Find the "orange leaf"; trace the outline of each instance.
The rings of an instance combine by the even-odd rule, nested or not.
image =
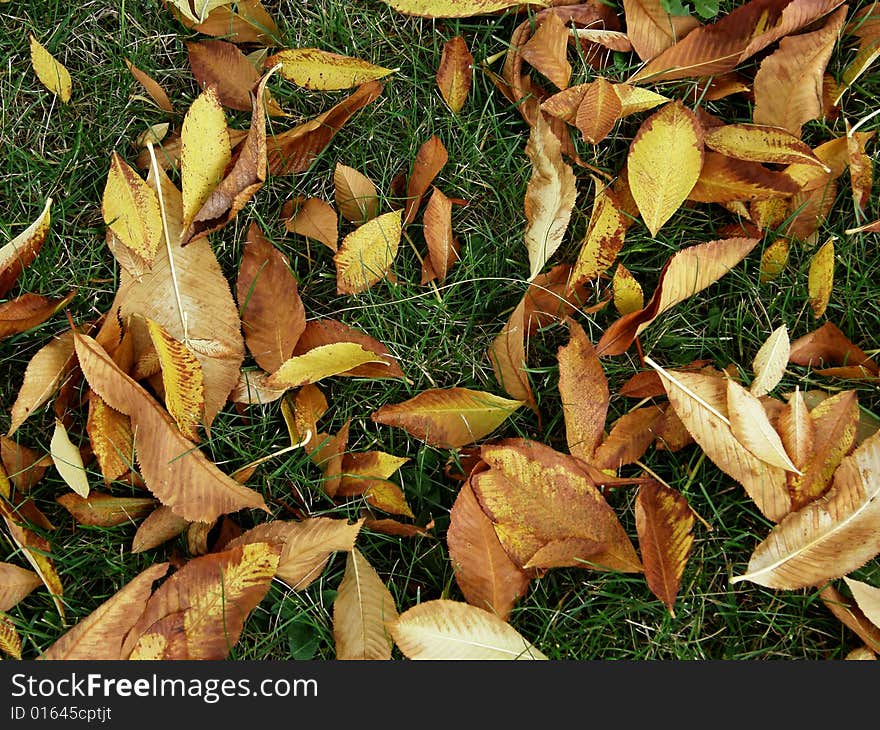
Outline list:
[[[472,67],[474,59],[463,36],[456,36],[445,43],[436,75],[436,83],[444,100],[454,113],[460,112],[463,107],[471,88],[473,71]]]
[[[324,201],[318,198],[308,198],[301,203],[291,217],[285,220],[285,227],[289,231],[318,241],[335,253],[337,249],[338,239],[338,218],[335,209]]]
[[[572,70],[571,64],[567,61],[567,54],[569,31],[562,19],[556,14],[546,14],[529,40],[519,50],[522,58],[530,64],[560,89],[565,89],[568,85]]]
[[[53,299],[32,293],[26,293],[0,304],[0,339],[27,331],[43,323],[68,304],[74,298],[75,291],[60,299]]]
[[[307,324],[294,349],[293,355],[301,355],[317,347],[342,342],[358,343],[366,350],[378,356],[381,362],[367,363],[338,374],[339,377],[384,378],[401,378],[405,377],[396,359],[385,345],[361,330],[331,318],[312,319]]]
[[[51,197],[46,200],[42,211],[35,221],[23,231],[6,244],[0,248],[0,297],[4,296],[14,285],[22,271],[32,263],[41,249],[49,232],[51,218],[50,208],[53,201]]]
[[[687,15],[672,15],[664,11],[660,0],[622,0],[627,29],[627,36],[641,61],[649,61],[679,41],[700,24],[697,18]]]
[[[664,410],[657,406],[645,406],[625,414],[615,421],[608,434],[597,448],[591,462],[596,468],[617,470],[640,459],[651,444],[658,436],[659,423],[664,414]]]
[[[423,231],[429,252],[423,261],[422,284],[435,279],[443,284],[449,270],[459,259],[459,243],[453,234],[451,217],[452,201],[435,187],[423,213]]]
[[[64,507],[76,520],[79,524],[103,527],[111,527],[131,522],[150,513],[156,505],[156,501],[150,498],[134,497],[116,497],[109,494],[91,492],[86,499],[73,492],[56,497],[56,501]]]
[[[406,201],[402,224],[404,228],[414,220],[422,199],[434,180],[448,160],[448,152],[439,137],[434,135],[419,147],[406,188]]]
[[[622,113],[622,105],[619,97],[612,84],[605,79],[600,77],[590,84],[583,96],[576,115],[576,125],[584,140],[595,145],[605,139],[611,132]]]
[[[174,112],[173,107],[163,87],[144,71],[135,66],[126,58],[125,63],[132,75],[144,88],[160,109],[170,113]]]
[[[133,538],[131,549],[131,553],[140,553],[158,546],[180,534],[189,526],[190,522],[177,515],[169,506],[159,506],[140,524]]]
[[[862,349],[857,346],[832,322],[827,323],[791,343],[789,362],[795,364],[809,367],[818,374],[831,375],[837,369],[828,365],[860,368],[870,375],[880,375],[880,368]]]
[[[757,163],[733,158],[708,150],[705,155],[699,178],[687,197],[689,200],[707,203],[721,203],[773,199],[790,196],[797,192],[799,188],[795,182],[783,172],[772,171]]]

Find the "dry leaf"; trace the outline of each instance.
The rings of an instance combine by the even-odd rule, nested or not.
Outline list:
[[[664,415],[663,409],[654,405],[638,408],[625,414],[615,421],[607,435],[595,451],[590,463],[597,468],[604,470],[610,469],[616,471],[621,467],[639,460],[654,440],[658,437],[660,421]]]
[[[831,489],[822,497],[786,517],[753,552],[746,573],[731,579],[731,583],[747,580],[766,587],[792,590],[805,587],[821,585],[829,580],[843,576],[862,566],[880,551],[880,500],[877,495],[880,490],[880,433],[876,433],[842,461],[835,473]]]
[[[285,220],[285,227],[289,231],[318,241],[335,253],[338,246],[338,217],[333,207],[319,198],[309,198],[302,202],[291,217]]]
[[[639,334],[662,313],[712,284],[748,255],[761,239],[755,238],[732,238],[690,246],[676,253],[664,266],[654,293],[644,309],[623,316],[608,327],[596,347],[599,355],[615,355],[624,353]]]
[[[847,145],[850,179],[854,202],[862,211],[866,211],[870,198],[873,185],[873,159],[865,152],[865,145],[872,135],[858,132],[852,134],[848,132],[847,137]],[[878,53],[880,53],[880,41],[878,41]]]
[[[757,397],[767,394],[777,386],[783,377],[790,353],[790,344],[787,327],[783,324],[772,332],[759,349],[752,363],[752,370],[755,376],[749,387],[750,392]]]
[[[60,299],[53,299],[30,293],[26,293],[20,296],[0,304],[0,340],[15,334],[25,332],[43,323],[68,304],[74,298],[75,291]]]
[[[299,296],[297,280],[291,270],[288,258],[272,245],[255,221],[249,227],[236,284],[237,297],[241,313],[242,328],[248,349],[259,366],[269,373],[273,372],[292,356],[294,348],[306,326],[305,308]]]
[[[880,652],[880,629],[869,621],[853,600],[844,596],[830,584],[823,587],[818,593],[819,597],[837,619],[845,626],[851,630],[873,651]]]
[[[261,0],[238,0],[233,11],[231,4],[215,7],[201,23],[195,22],[181,14],[175,13],[178,19],[188,28],[206,35],[219,36],[232,43],[256,43],[271,46],[278,45],[281,34],[273,18],[262,5]],[[173,13],[177,8],[172,8]]]
[[[302,590],[319,577],[334,551],[352,551],[356,539],[363,524],[362,520],[349,524],[347,520],[324,517],[315,517],[300,521],[272,521],[253,528],[227,543],[226,549],[257,542],[281,543],[282,549],[275,577],[283,581],[294,590]]]
[[[384,405],[370,416],[374,422],[401,428],[414,437],[438,448],[458,448],[475,442],[488,435],[521,406],[524,402],[499,397],[490,393],[459,387],[427,390],[402,403]]]
[[[813,32],[782,38],[777,49],[762,61],[754,79],[753,91],[755,99],[753,121],[758,124],[782,127],[800,138],[802,125],[810,120],[820,118],[823,113],[823,76],[848,11],[848,6],[843,6],[830,16],[823,27]]]
[[[0,436],[0,463],[19,494],[27,494],[42,478],[49,465],[45,455],[16,442],[5,436]]]
[[[169,568],[169,563],[157,563],[146,568],[117,592],[48,647],[37,659],[44,660],[123,660],[122,647],[126,635],[142,614],[152,589],[152,584],[164,576]]]
[[[863,582],[844,576],[843,580],[852,593],[858,607],[864,613],[865,617],[873,623],[876,627],[880,628],[880,588],[875,587]]]
[[[129,417],[111,408],[94,392],[90,392],[88,400],[89,404],[86,428],[92,450],[98,462],[105,483],[109,484],[134,468],[134,438]]]
[[[397,70],[381,67],[360,59],[325,51],[315,48],[293,48],[280,51],[267,58],[264,65],[269,68],[281,63],[282,67],[280,72],[286,79],[303,88],[315,90],[330,91],[353,88],[364,83],[385,77]]]
[[[422,285],[435,279],[442,283],[444,282],[449,270],[459,259],[459,241],[453,236],[451,216],[452,201],[435,187],[423,213],[423,233],[427,244],[428,252],[423,262]]]
[[[575,124],[581,133],[584,140],[595,145],[602,141],[610,134],[618,120],[622,115],[622,105],[619,97],[613,85],[605,79],[600,77],[590,84],[588,89],[584,93],[576,115]]]
[[[789,358],[790,363],[811,367],[816,374],[831,375],[847,368],[870,375],[880,375],[880,368],[864,351],[849,340],[838,327],[831,322],[827,322],[813,331],[799,338],[792,343]]]
[[[604,186],[599,179],[594,177],[595,193],[593,208],[585,237],[571,273],[571,280],[575,282],[587,282],[599,276],[611,267],[623,246],[627,223],[616,195],[611,189]]]
[[[533,281],[540,273],[549,259],[561,244],[569,223],[577,193],[574,172],[562,159],[560,142],[542,113],[539,113],[531,130],[525,153],[531,161],[532,171],[526,190],[524,205],[527,223],[525,228],[524,241],[528,252],[530,269],[529,281]]]
[[[779,127],[753,124],[727,124],[707,131],[705,138],[705,146],[728,157],[755,162],[768,163],[800,163],[824,168],[824,164],[816,156],[810,147],[793,134]]]
[[[363,331],[330,318],[309,320],[294,349],[294,355],[302,355],[318,347],[343,342],[358,344],[379,357],[378,361],[364,364],[337,374],[341,377],[386,378],[405,378],[397,360],[386,346]]]
[[[391,660],[393,642],[386,625],[396,622],[398,615],[393,597],[375,570],[358,549],[354,548],[348,553],[345,572],[333,604],[333,632],[337,660]]]
[[[0,297],[4,296],[15,284],[22,271],[33,262],[42,247],[49,232],[51,216],[50,211],[53,199],[48,197],[42,211],[32,224],[6,244],[0,248]]]
[[[464,106],[472,84],[474,58],[468,49],[466,41],[463,36],[456,36],[445,43],[436,75],[436,84],[443,98],[453,113],[459,113]]]
[[[641,554],[647,583],[651,592],[665,604],[671,616],[675,617],[674,605],[686,564],[692,550],[694,538],[692,532],[695,521],[694,515],[685,497],[670,487],[651,481],[639,487],[635,505],[635,516]]]
[[[458,18],[489,14],[514,6],[520,5],[522,0],[382,0],[389,6],[403,14],[429,18]],[[534,0],[530,5],[543,7],[547,4],[544,0]]]
[[[700,24],[697,18],[687,15],[672,15],[664,11],[660,0],[623,0],[623,7],[627,28],[627,36],[641,61],[649,61],[679,41]]]
[[[560,89],[566,89],[573,69],[567,59],[568,42],[570,34],[567,27],[559,15],[552,13],[544,16],[529,39],[519,50],[521,57]]]
[[[60,420],[56,418],[54,429],[50,444],[50,452],[53,463],[64,481],[75,492],[82,497],[87,497],[89,493],[89,487],[88,478],[84,467],[80,450],[71,442],[64,425]]]
[[[167,94],[161,85],[157,82],[148,74],[134,65],[127,58],[125,60],[126,65],[134,78],[140,83],[160,109],[169,113],[173,113],[174,109]]]
[[[334,185],[336,206],[342,216],[355,224],[360,225],[376,217],[379,212],[379,202],[377,190],[372,181],[357,170],[337,162],[334,171]]]
[[[137,383],[120,370],[93,338],[76,334],[75,345],[81,369],[93,390],[113,408],[130,416],[135,437],[135,447],[143,478],[149,490],[164,504],[170,507],[186,520],[209,522],[224,514],[246,508],[267,509],[261,495],[241,485],[223,473],[184,437],[165,410]]]
[[[815,317],[819,318],[823,316],[827,307],[833,288],[833,275],[835,250],[834,245],[835,237],[831,237],[812,257],[809,268],[808,281],[808,288],[811,309]]]
[[[8,611],[16,605],[35,589],[42,584],[40,577],[34,572],[6,562],[0,562],[0,611]]]
[[[547,660],[546,656],[501,618],[474,606],[445,599],[437,599],[423,602],[405,611],[390,627],[395,644],[409,660]]]
[[[68,70],[49,53],[36,39],[33,35],[29,35],[30,49],[30,55],[32,66],[40,81],[47,89],[60,98],[63,103],[68,103],[71,97],[72,89],[72,82]]]
[[[559,348],[557,355],[559,374],[558,384],[568,446],[571,454],[589,462],[603,437],[610,396],[607,379],[593,346],[582,327],[572,320],[568,320],[570,338],[567,345]]]
[[[319,346],[300,355],[293,356],[286,361],[267,379],[266,384],[271,388],[294,388],[345,372],[366,363],[380,363],[384,361],[380,356],[366,349],[362,345],[351,342],[338,342],[331,344]]]
[[[374,486],[379,486],[390,478],[405,463],[409,461],[409,457],[399,457],[380,451],[369,451],[358,453],[347,453],[343,455],[342,466],[342,476],[339,487],[336,491],[335,496],[340,497],[349,497],[363,494]]]
[[[759,272],[759,279],[761,283],[766,283],[774,280],[782,273],[788,260],[790,249],[790,244],[788,240],[784,238],[778,238],[766,248],[762,254]]]
[[[140,524],[133,538],[131,549],[131,553],[139,553],[156,547],[179,535],[189,526],[190,522],[177,515],[169,506],[159,506]]]
[[[419,149],[416,155],[406,189],[406,200],[402,226],[407,226],[414,220],[423,197],[440,171],[448,160],[448,153],[440,138],[433,134]]]
[[[784,447],[780,437],[770,421],[761,400],[733,380],[727,379],[727,412],[729,416],[731,432],[740,443],[753,454],[766,463],[784,470],[800,474],[798,468],[793,464]]]
[[[402,211],[398,210],[383,214],[367,222],[345,237],[334,257],[337,273],[337,294],[357,294],[367,290],[386,277],[397,254],[402,228]]]
[[[148,265],[153,261],[162,239],[162,219],[158,200],[155,191],[130,167],[114,151],[103,194],[101,208],[104,221],[120,242],[140,257]]]
[[[615,270],[612,280],[612,288],[614,305],[621,316],[644,309],[644,297],[642,287],[627,268],[619,263]]]
[[[116,497],[109,494],[91,492],[86,499],[73,492],[58,496],[55,500],[64,507],[74,518],[79,524],[103,527],[111,527],[132,522],[149,514],[156,506],[156,500],[142,497]]]
[[[579,460],[556,451],[545,445],[520,439],[508,439],[481,447],[481,456],[491,469],[472,475],[471,484],[475,494],[487,515],[495,525],[496,533],[511,559],[522,568],[577,567],[628,572],[641,572],[642,566],[634,549],[616,516]]]
[[[468,603],[491,612],[506,622],[514,605],[526,592],[531,579],[529,574],[517,566],[507,554],[497,536],[492,522],[484,513],[468,482],[463,485],[450,512],[450,521],[446,536],[448,551],[457,584]]]
[[[781,411],[777,419],[777,429],[783,444],[794,465],[801,470],[806,469],[814,449],[815,427],[800,389],[796,389],[794,393],[790,396],[786,405]]]
[[[790,196],[798,192],[798,186],[786,173],[770,170],[758,163],[736,159],[707,150],[698,180],[687,196],[688,200],[707,203],[724,203],[773,199]]]

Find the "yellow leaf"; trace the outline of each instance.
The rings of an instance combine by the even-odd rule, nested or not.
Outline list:
[[[354,548],[348,553],[345,572],[333,604],[333,631],[337,660],[390,660],[393,642],[386,625],[397,621],[398,615],[393,597],[375,570],[358,549]]]
[[[92,491],[86,499],[72,492],[64,494],[56,498],[57,502],[63,506],[74,518],[79,524],[106,527],[111,527],[123,524],[131,524],[135,519],[139,519],[150,513],[157,505],[156,500],[146,497],[115,497],[105,493],[99,493]]]
[[[522,4],[521,0],[382,0],[388,5],[403,14],[431,18],[455,18],[470,17],[478,15],[491,14],[504,9]],[[527,4],[536,7],[546,7],[548,3],[544,0],[534,0]]]
[[[809,266],[808,281],[808,290],[812,312],[816,318],[822,317],[827,307],[833,288],[833,275],[835,250],[834,245],[835,237],[831,237],[814,255]]]
[[[753,124],[731,124],[717,127],[706,132],[705,146],[729,157],[755,162],[772,163],[801,163],[826,168],[810,147],[796,136],[785,130],[778,127]]]
[[[386,276],[397,254],[401,235],[403,211],[399,210],[381,215],[369,221],[345,237],[334,257],[337,273],[337,294],[356,294],[367,290]]]
[[[472,81],[474,59],[463,36],[456,36],[445,43],[436,75],[436,82],[442,96],[452,112],[457,113],[461,111],[469,93]]]
[[[761,283],[766,283],[774,280],[782,273],[788,260],[789,254],[790,244],[788,240],[784,238],[778,238],[767,247],[762,254],[760,265],[760,272],[759,279]]]
[[[357,170],[337,162],[334,172],[335,203],[340,214],[348,220],[359,225],[378,216],[379,202],[377,190],[372,181]]]
[[[684,202],[699,178],[703,162],[703,132],[696,115],[677,100],[666,105],[643,122],[631,144],[627,160],[628,179],[632,195],[647,226],[653,236]]]
[[[153,261],[162,238],[162,220],[158,198],[154,191],[114,150],[102,200],[102,213],[104,221],[121,242],[148,264]]]
[[[147,328],[160,362],[166,407],[183,435],[193,441],[199,441],[198,426],[204,416],[204,388],[201,364],[191,351],[154,320],[147,318]]]
[[[790,343],[787,327],[783,324],[773,331],[757,352],[752,364],[752,369],[755,376],[749,389],[754,396],[759,397],[768,393],[776,387],[783,376],[789,359]]]
[[[572,281],[590,281],[609,269],[614,262],[623,245],[627,226],[626,221],[620,210],[620,205],[616,195],[598,179],[594,177],[595,195],[593,208],[585,237],[571,275]]]
[[[50,225],[50,209],[53,199],[48,197],[41,213],[35,221],[17,236],[0,248],[0,296],[4,296],[15,283],[22,271],[34,261],[48,234]]]
[[[123,414],[111,408],[93,392],[89,392],[89,405],[86,428],[91,446],[102,473],[104,480],[108,484],[134,468],[134,447],[130,419]]]
[[[414,519],[415,515],[412,511],[401,488],[393,482],[386,480],[374,480],[365,492],[364,497],[367,503],[378,509],[392,514],[403,515]]]
[[[34,36],[30,34],[30,55],[33,68],[42,84],[49,90],[60,98],[62,102],[66,103],[71,99],[72,84],[70,75],[66,68],[59,62],[38,42]]]
[[[396,644],[408,659],[418,660],[547,660],[546,656],[507,623],[491,613],[480,608],[446,599],[437,599],[424,602],[405,611],[391,626],[391,631]]]
[[[309,89],[327,91],[353,88],[366,82],[379,79],[394,73],[398,69],[390,69],[375,65],[360,59],[320,50],[316,48],[296,48],[283,50],[266,59],[265,67],[272,67],[278,63],[282,64],[281,73],[284,77],[299,86]]]
[[[183,212],[182,224],[184,232],[210,195],[218,186],[231,159],[230,139],[227,130],[225,113],[213,87],[207,87],[194,101],[185,115],[181,131],[181,144],[180,163]]]
[[[619,263],[612,279],[612,286],[614,305],[620,315],[625,315],[642,309],[644,305],[644,296],[641,286],[628,269]]]
[[[89,485],[88,480],[79,449],[72,443],[62,422],[56,418],[54,431],[50,444],[50,452],[52,460],[66,484],[78,494],[83,497],[87,497],[89,493]]]
[[[458,387],[427,390],[402,403],[385,405],[371,415],[374,422],[402,428],[414,437],[441,448],[456,448],[475,442],[495,430],[506,418],[523,405],[522,401],[506,399],[489,393]]]
[[[384,362],[381,356],[366,349],[362,345],[352,342],[339,342],[316,347],[301,355],[293,356],[283,363],[267,380],[267,385],[272,388],[286,387],[291,388],[318,381],[347,371],[366,363],[379,363]]]
[[[524,205],[527,222],[525,232],[525,244],[528,252],[530,267],[529,282],[538,276],[546,263],[561,244],[569,223],[577,192],[574,174],[570,166],[563,162],[560,141],[543,115],[539,112],[525,148],[532,165],[532,173],[526,191]]]
[[[620,116],[623,117],[634,114],[654,108],[665,102],[669,101],[669,98],[650,90],[625,83],[615,83],[613,87],[621,102],[621,109]]]
[[[371,487],[373,482],[388,480],[404,464],[409,461],[409,457],[400,457],[381,451],[370,451],[360,453],[344,454],[342,468],[343,474],[336,496],[352,496],[361,494]]]
[[[786,517],[753,552],[745,574],[731,578],[731,584],[746,580],[766,587],[789,590],[818,585],[856,570],[877,554],[880,543],[880,431],[842,461],[834,475],[833,485],[825,495]]]

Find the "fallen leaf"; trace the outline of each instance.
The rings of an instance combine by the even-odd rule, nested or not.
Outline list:
[[[567,442],[571,454],[588,462],[592,461],[594,453],[604,435],[604,429],[610,397],[608,384],[604,371],[592,344],[582,327],[573,320],[569,320],[569,342],[558,350],[557,357],[559,373],[558,383]]]
[[[134,436],[131,429],[130,419],[125,415],[111,408],[94,392],[90,392],[88,400],[89,405],[86,428],[92,450],[95,456],[105,482],[109,484],[134,468]]]
[[[689,15],[673,15],[664,10],[664,4],[659,0],[622,0],[627,29],[627,36],[641,61],[649,61],[679,41],[699,25],[698,19]]]
[[[174,113],[173,107],[164,88],[148,74],[136,66],[129,60],[125,58],[125,63],[133,77],[142,85],[152,99],[160,109],[169,113]]]
[[[333,633],[337,660],[390,660],[393,644],[387,625],[396,622],[398,615],[393,597],[375,570],[357,548],[353,548],[347,555],[345,572],[333,604]]]
[[[33,35],[29,35],[30,49],[30,55],[32,66],[40,81],[47,89],[60,98],[63,103],[69,103],[72,92],[72,83],[70,75],[66,67],[56,60],[54,56],[44,47],[39,43]]]
[[[41,249],[49,232],[51,218],[50,209],[54,199],[48,197],[41,213],[26,229],[0,248],[0,297],[4,296],[15,284],[23,270],[33,262]]]
[[[404,464],[409,461],[409,457],[400,457],[381,451],[369,451],[357,453],[347,453],[343,455],[342,466],[342,475],[339,487],[336,491],[335,496],[340,497],[347,497],[360,495],[366,492],[378,482],[383,482],[389,479]]]
[[[777,429],[783,444],[794,465],[800,470],[805,470],[813,452],[815,437],[815,426],[799,387],[788,399],[786,406],[781,410],[777,420]]]
[[[446,536],[448,550],[457,585],[469,604],[486,610],[507,621],[515,603],[526,594],[531,577],[511,560],[498,538],[491,520],[485,515],[470,486],[467,482],[461,489],[450,512],[450,521]]]
[[[638,408],[623,415],[614,422],[608,434],[599,445],[590,461],[592,465],[601,470],[610,469],[616,471],[625,465],[633,463],[641,458],[647,449],[658,436],[660,422],[664,415],[663,408],[653,405]]]
[[[374,422],[403,429],[412,436],[438,448],[458,448],[475,442],[488,435],[522,405],[522,401],[506,399],[489,393],[460,387],[427,390],[402,403],[384,405],[370,416]]]
[[[835,254],[834,237],[832,237],[815,253],[810,262],[808,278],[808,288],[811,309],[815,317],[819,318],[823,316],[827,307],[833,288],[834,279],[833,275]]]
[[[862,566],[878,553],[880,523],[878,519],[880,482],[877,475],[880,464],[880,432],[868,439],[849,456],[845,458],[835,472],[831,489],[822,497],[791,514],[776,526],[752,554],[745,574],[731,578],[731,584],[747,580],[766,587],[791,590],[821,585],[829,580],[843,576]]]
[[[495,531],[510,558],[522,568],[576,567],[627,572],[641,572],[642,567],[634,548],[614,512],[578,459],[558,452],[542,444],[521,439],[507,439],[499,442],[481,446],[481,456],[490,469],[472,475],[471,485],[486,514],[495,525]]]
[[[711,151],[706,151],[699,178],[687,196],[688,200],[706,203],[724,203],[773,199],[791,196],[798,192],[798,186],[786,173],[770,170],[758,163],[733,158]]]
[[[407,226],[414,220],[423,197],[440,171],[445,165],[448,160],[448,153],[441,139],[436,135],[432,135],[426,142],[421,145],[416,155],[406,188],[406,200],[402,224],[403,228]]]
[[[529,39],[519,50],[521,57],[560,89],[566,89],[573,69],[567,59],[569,31],[562,19],[556,14],[548,14],[538,23],[534,32]]]
[[[388,5],[402,14],[431,18],[458,18],[489,14],[514,6],[521,4],[521,0],[382,0]],[[541,0],[530,1],[529,5],[542,7],[548,4]]]
[[[528,252],[530,271],[528,280],[533,281],[540,273],[549,259],[559,247],[567,230],[577,194],[574,172],[562,159],[560,142],[543,115],[539,113],[525,149],[532,166],[531,176],[527,185],[524,204],[526,220],[524,240]]]
[[[732,434],[742,445],[763,462],[790,472],[800,473],[789,457],[779,435],[774,428],[768,417],[761,400],[733,380],[727,379],[727,409]]]
[[[619,31],[608,30],[595,28],[570,28],[571,35],[583,42],[594,43],[602,46],[610,50],[624,52],[629,52],[633,51],[633,47],[626,33]]]
[[[622,114],[622,103],[612,84],[599,76],[584,93],[576,114],[575,125],[581,133],[584,140],[591,144],[596,145],[607,137]]]
[[[61,636],[36,658],[43,660],[123,660],[122,646],[127,634],[141,616],[151,593],[153,583],[166,575],[170,564],[166,562],[152,565],[141,572],[87,616]]]
[[[87,497],[90,489],[80,450],[72,443],[62,422],[56,418],[54,429],[50,444],[50,452],[53,463],[64,481],[75,492],[82,497]]]
[[[85,498],[73,492],[58,496],[55,500],[68,511],[79,524],[103,527],[111,527],[132,522],[149,514],[156,506],[156,499],[141,497],[118,497],[103,493],[92,492]]]
[[[399,365],[398,360],[394,357],[386,346],[360,329],[331,318],[323,318],[309,320],[294,349],[294,355],[302,355],[318,347],[343,342],[358,344],[379,357],[378,361],[366,363],[337,374],[341,377],[386,378],[405,378],[404,374]]]
[[[642,287],[627,268],[619,263],[615,270],[612,280],[612,288],[614,305],[620,315],[625,315],[644,309],[644,299]]]
[[[376,217],[379,212],[379,202],[377,189],[371,180],[357,170],[337,162],[334,171],[334,186],[336,207],[342,216],[355,224],[360,225]]]
[[[295,590],[303,590],[320,576],[333,553],[337,551],[351,552],[364,520],[349,524],[347,520],[324,517],[314,517],[299,521],[272,521],[253,528],[226,544],[227,549],[246,544],[263,542],[280,543],[282,548],[275,576]]]
[[[272,245],[256,222],[252,222],[249,228],[236,283],[236,290],[245,342],[256,363],[267,372],[272,373],[291,357],[295,346],[306,327],[305,309],[299,294],[297,280],[290,268],[288,258]]]
[[[598,355],[615,355],[624,353],[639,334],[662,313],[711,285],[747,256],[761,239],[755,238],[730,238],[691,246],[681,250],[670,258],[661,271],[659,280],[654,292],[644,309],[623,316],[608,327],[596,346]]]
[[[314,90],[331,91],[352,88],[361,84],[388,76],[397,70],[374,65],[364,60],[321,50],[317,48],[290,48],[277,52],[266,59],[265,67],[270,68],[281,62],[281,75],[286,79],[301,87]]]
[[[224,514],[246,508],[267,509],[261,495],[241,485],[223,473],[183,436],[170,416],[141,386],[120,370],[101,347],[90,337],[78,334],[74,337],[76,351],[82,371],[93,390],[113,408],[130,416],[135,437],[135,448],[143,477],[148,489],[164,504],[170,507],[186,520],[209,522]]]
[[[423,602],[403,612],[390,627],[395,644],[409,660],[544,660],[548,658],[502,619],[480,608],[446,599],[436,599]]]
[[[727,386],[724,378],[699,373],[663,370],[647,356],[644,361],[660,374],[670,402],[677,415],[706,455],[719,469],[740,483],[761,512],[770,520],[777,522],[790,512],[791,501],[786,484],[785,471],[758,458],[737,439],[733,432],[727,406]]]
[[[6,562],[0,562],[0,611],[8,611],[16,605],[35,589],[42,584],[40,577],[34,572]]]
[[[191,523],[178,515],[169,507],[163,505],[158,507],[149,514],[139,526],[132,541],[131,552],[138,553],[155,548],[181,534]]]
[[[155,321],[147,319],[147,328],[159,360],[166,408],[184,437],[196,443],[199,439],[198,426],[203,420],[205,404],[204,397],[204,381],[200,363],[192,351]]]
[[[750,392],[757,397],[767,394],[777,386],[783,377],[790,354],[790,343],[787,326],[783,324],[772,332],[758,350],[752,363],[754,378],[749,387]]]
[[[343,461],[348,449],[348,442],[350,426],[350,418],[343,425],[336,434],[317,433],[315,437],[307,443],[305,447],[313,463],[321,470],[323,478],[318,484],[326,495],[331,498],[335,497],[343,477]]]
[[[635,505],[635,516],[640,550],[644,567],[646,581],[651,592],[665,604],[671,616],[675,617],[674,604],[679,591],[684,570],[693,548],[693,530],[695,518],[686,498],[675,490],[653,480],[639,487]]]
[[[778,238],[769,245],[762,254],[759,271],[759,279],[761,283],[765,283],[775,280],[783,271],[788,261],[790,250],[790,244],[788,240],[784,238]]]
[[[847,145],[849,170],[854,202],[862,211],[866,211],[870,198],[873,185],[873,159],[865,152],[865,146],[871,135],[867,133],[857,133],[847,134]],[[878,49],[880,49],[880,41],[878,41]]]
[[[753,89],[755,101],[752,120],[757,124],[781,127],[800,137],[803,124],[810,120],[820,118],[823,112],[822,94],[823,76],[847,14],[848,6],[843,6],[831,15],[820,29],[810,33],[784,37],[780,41],[778,49],[763,59],[755,75]]]
[[[103,194],[101,208],[104,221],[120,242],[140,257],[148,265],[153,261],[162,239],[162,219],[158,200],[155,192],[114,150]]]
[[[857,346],[832,322],[827,322],[820,327],[794,341],[791,345],[789,363],[810,367],[816,373],[830,375],[839,369],[827,366],[840,366],[844,368],[855,368],[863,371],[870,375],[880,375],[880,367],[862,349]]]
[[[845,626],[855,633],[871,650],[880,652],[880,629],[870,621],[852,599],[846,597],[830,584],[823,587],[818,593],[821,600],[836,618]]]
[[[263,6],[260,0],[237,0],[234,10],[230,4],[215,7],[201,23],[195,22],[181,14],[176,14],[178,19],[189,29],[208,35],[222,37],[229,42],[237,44],[252,43],[274,46],[280,43],[281,34],[272,16]]]
[[[472,82],[474,59],[463,36],[455,36],[444,44],[441,58],[436,75],[436,83],[442,97],[453,113],[459,113],[463,107],[469,94]]]
[[[60,299],[53,299],[30,293],[23,294],[0,304],[0,339],[24,332],[36,327],[49,319],[72,300],[76,293],[75,291]]]
[[[309,198],[302,202],[291,217],[285,220],[285,228],[289,231],[318,241],[335,253],[338,246],[338,217],[333,207],[319,198]]]
[[[18,443],[5,436],[0,436],[0,463],[14,486],[17,492],[21,494],[27,494],[42,478],[51,461],[51,457],[47,460],[46,456],[35,450]]]
[[[296,355],[288,359],[267,379],[266,384],[271,388],[278,388],[282,387],[293,388],[309,383],[313,383],[328,377],[336,375],[367,363],[385,362],[380,356],[366,349],[362,345],[351,342],[338,342],[331,344],[319,346],[300,355]]]
[[[680,102],[675,101],[667,104],[644,121],[632,141],[627,159],[627,172],[630,189],[645,223],[653,236],[684,202],[699,178],[703,163],[703,130],[696,116]],[[670,159],[676,160],[675,166],[667,164]]]
[[[705,138],[705,146],[728,157],[755,162],[768,163],[800,163],[825,168],[824,164],[815,155],[811,148],[792,133],[778,127],[754,124],[726,124],[707,131]]]
[[[880,588],[875,587],[863,582],[844,576],[843,579],[845,583],[850,590],[859,608],[864,613],[865,617],[873,623],[876,627],[880,628]]]
[[[623,246],[627,225],[616,195],[610,188],[605,187],[598,178],[594,178],[595,192],[593,208],[585,237],[571,273],[571,281],[586,282],[599,276],[611,267]]]
[[[334,257],[337,273],[337,294],[355,294],[364,292],[386,277],[397,254],[403,222],[402,211],[398,210],[383,214],[367,222],[345,237]]]
[[[435,279],[442,283],[444,282],[449,270],[459,259],[460,244],[453,234],[451,217],[452,201],[435,187],[423,213],[423,233],[427,244],[428,252],[423,262],[422,285]]]

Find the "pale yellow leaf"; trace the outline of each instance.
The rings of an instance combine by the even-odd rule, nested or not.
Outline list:
[[[783,324],[772,332],[759,349],[752,363],[752,369],[755,376],[750,386],[750,391],[754,396],[759,397],[768,393],[780,382],[788,362],[790,350],[790,342],[787,327]]]
[[[346,219],[359,225],[378,216],[379,202],[377,190],[372,181],[357,170],[337,162],[334,172],[335,203],[340,214]]]
[[[348,89],[370,81],[380,79],[393,73],[397,70],[374,65],[364,60],[321,50],[316,48],[295,48],[280,51],[266,59],[265,64],[267,68],[282,63],[281,73],[286,79],[303,88],[326,91]]]
[[[72,443],[62,422],[56,418],[54,431],[50,444],[50,452],[52,460],[66,484],[75,492],[82,497],[87,497],[89,493],[89,484],[79,448]]]
[[[800,470],[793,464],[784,447],[780,437],[773,427],[762,403],[758,398],[733,380],[727,379],[727,409],[733,436],[753,454],[763,461],[773,466],[800,474]]]
[[[162,220],[158,198],[154,190],[114,151],[103,194],[101,208],[104,221],[120,242],[140,257],[147,264],[153,261],[162,239]]]
[[[863,582],[844,576],[844,581],[849,588],[858,606],[865,615],[875,626],[880,627],[880,588],[875,587]]]
[[[458,18],[489,14],[522,4],[521,0],[382,0],[388,5],[403,14],[431,18]],[[546,7],[549,3],[545,0],[532,0],[528,4],[537,7]]]
[[[620,315],[625,315],[642,309],[644,305],[644,299],[642,287],[627,268],[619,263],[612,278],[612,288],[614,305]]]
[[[835,250],[834,243],[836,238],[832,237],[815,253],[810,263],[808,275],[808,289],[811,309],[815,317],[819,318],[823,316],[827,307],[833,289],[834,275],[833,277]]]

